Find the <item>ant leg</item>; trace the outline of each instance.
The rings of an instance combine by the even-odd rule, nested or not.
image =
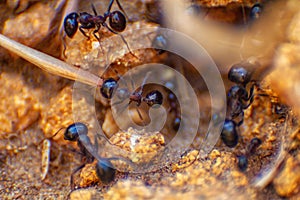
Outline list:
[[[147,79],[148,79],[149,76],[151,72],[147,72],[147,73],[142,83],[141,88],[139,93],[142,94],[142,91]]]
[[[123,35],[117,32],[116,32],[110,28],[109,27],[106,23],[101,24],[106,27],[109,31],[120,36],[122,40],[125,44],[127,47],[127,48],[132,56],[133,56],[138,59],[138,57],[134,54],[133,53],[130,49],[128,44]]]
[[[108,139],[104,136],[97,133],[98,138],[104,138],[106,142],[107,141],[110,145],[115,145],[111,143],[109,139]],[[98,149],[98,147],[95,148]],[[96,145],[96,142],[95,143]],[[98,143],[97,142],[97,144],[98,144]]]
[[[103,48],[101,44],[101,35],[99,33],[100,26],[97,26],[97,27],[93,32],[94,37],[98,40],[101,50],[102,54],[104,54],[104,52]],[[100,37],[99,37],[95,34],[98,33]]]
[[[91,3],[91,6],[95,16],[97,16],[98,15],[96,11],[95,7],[93,3]]]
[[[241,112],[241,119],[237,124],[237,126],[241,126],[244,120],[244,112]]]
[[[67,58],[66,53],[66,44],[65,37],[64,35],[61,39],[63,46],[63,53],[62,51],[63,58]]]
[[[120,0],[116,0],[117,3],[119,8],[120,8],[120,9],[124,14],[127,19],[129,19],[125,11],[122,7],[119,1]]]
[[[244,99],[248,101],[249,99],[249,103],[245,105],[243,105],[243,109],[246,109],[253,103],[254,99],[254,85],[252,85],[250,90],[249,97],[246,99]]]
[[[106,16],[104,15],[109,15],[112,5],[114,1],[115,0],[110,0],[109,7],[108,5],[107,12],[103,15]]]
[[[75,169],[72,173],[71,175],[70,182],[71,190],[74,190],[75,189],[74,178],[74,174],[76,173],[83,168],[86,164],[85,162],[84,164],[83,164]]]
[[[120,0],[116,0],[117,3],[119,8],[124,14],[127,19],[129,19],[125,11],[121,5],[119,1]],[[108,15],[110,12],[112,5],[114,1],[115,0],[111,0],[108,7],[107,12],[106,11],[105,15]]]
[[[90,37],[87,35],[86,34],[84,30],[82,30],[86,27],[80,26],[79,29],[82,34],[89,39],[87,40],[90,40]]]

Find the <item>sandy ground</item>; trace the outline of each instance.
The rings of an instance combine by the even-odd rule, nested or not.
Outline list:
[[[185,74],[193,87],[197,89],[197,100],[201,107],[199,128],[196,137],[185,153],[179,155],[179,161],[172,160],[177,152],[173,150],[165,159],[165,163],[159,163],[159,152],[175,137],[176,133],[172,126],[176,113],[170,111],[166,124],[160,132],[138,131],[131,129],[127,131],[120,131],[112,115],[112,110],[107,101],[100,95],[99,90],[88,88],[86,92],[93,96],[92,100],[86,97],[75,99],[74,94],[77,83],[48,73],[42,70],[1,48],[0,53],[0,123],[0,199],[163,199],[249,199],[299,199],[300,179],[299,128],[297,115],[300,109],[298,98],[299,55],[295,52],[299,52],[299,7],[295,1],[284,1],[288,5],[280,12],[273,1],[265,1],[264,8],[268,10],[273,9],[288,16],[289,21],[285,20],[277,22],[287,29],[279,31],[286,33],[276,41],[276,48],[265,54],[267,60],[258,71],[268,72],[268,76],[260,77],[256,88],[254,101],[244,114],[244,122],[238,129],[240,137],[238,145],[233,148],[226,147],[220,139],[210,153],[203,152],[202,146],[210,115],[210,98],[202,79],[197,76],[190,65],[173,55],[166,53],[159,55],[154,49],[144,49],[133,52],[138,58],[125,53],[126,46],[121,40],[111,39],[113,34],[101,26],[103,52],[94,36],[89,40],[78,31],[74,37],[65,39],[65,57],[62,53],[64,48],[61,42],[61,34],[57,33],[60,21],[65,16],[59,6],[62,1],[40,1],[20,0],[19,3],[0,3],[1,21],[1,30],[3,34],[26,45],[42,51],[104,78],[116,77],[144,63],[158,62],[168,64]],[[95,162],[88,164],[74,176],[76,190],[70,191],[70,178],[72,171],[82,163],[82,157],[76,143],[65,141],[63,135],[64,129],[52,138],[57,131],[73,123],[77,118],[88,125],[90,137],[95,136],[97,128],[95,124],[100,124],[112,146],[106,143],[100,147],[105,149],[96,153],[105,157],[111,157],[111,149],[118,147],[131,153],[129,159],[138,166],[151,161],[163,167],[145,173],[138,173],[117,171],[116,176],[112,182],[105,184],[97,177],[95,170]],[[202,11],[197,17],[210,23],[215,21],[231,28],[233,33],[240,28],[256,41],[258,35],[269,35],[275,41],[276,37],[271,33],[259,33],[263,29],[255,26],[247,17],[253,1],[198,1]],[[144,31],[133,31],[140,27],[155,30],[158,26],[157,15],[162,12],[152,0],[142,1],[136,0],[129,3],[125,1],[121,2],[129,18],[124,36],[131,47],[137,41],[142,41],[143,45],[149,45],[155,34]],[[253,137],[261,138],[262,143],[256,151],[248,156],[248,168],[242,172],[237,165],[237,156],[246,154]],[[216,54],[213,56],[223,76],[226,90],[233,85],[227,79],[228,66],[224,64],[230,58],[224,59]],[[147,105],[140,108],[143,119],[142,121],[133,106],[133,118],[140,123],[147,119]],[[93,1],[98,13],[103,13],[106,9],[108,1]],[[161,90],[165,98],[169,92],[161,87],[146,85],[144,89],[145,93],[154,89]],[[92,12],[90,5],[78,4],[80,11]],[[241,45],[241,50],[249,52],[253,51]],[[124,166],[123,162],[117,161],[113,165]],[[47,137],[51,147],[47,147],[44,142]],[[170,102],[164,101],[163,106],[169,108]],[[232,61],[241,55],[231,55]],[[189,133],[189,127],[183,127],[184,132]],[[77,1],[68,0],[69,5]],[[124,119],[122,123],[126,124],[128,119]],[[50,152],[48,162],[46,154]],[[107,69],[108,60],[111,64]],[[119,9],[114,4],[113,9]],[[171,79],[166,74],[165,79]]]

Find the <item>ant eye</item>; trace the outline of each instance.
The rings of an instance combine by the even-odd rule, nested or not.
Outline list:
[[[161,105],[163,100],[163,96],[162,96],[161,92],[160,92],[156,90],[149,92],[146,96],[145,100],[148,105],[151,106],[155,105],[156,104]]]
[[[123,32],[126,27],[126,19],[124,15],[119,11],[115,11],[111,13],[110,12],[109,19],[109,24],[112,29],[118,32]]]
[[[112,97],[113,91],[117,88],[118,84],[117,86],[117,81],[115,79],[111,78],[108,79],[104,81],[100,90],[101,93],[103,97],[108,98],[106,99],[111,99]]]
[[[65,17],[64,22],[64,29],[68,37],[72,38],[76,32],[78,28],[78,24],[77,20],[79,16],[77,13],[73,12],[74,13],[71,13]]]
[[[238,135],[236,129],[236,125],[234,121],[226,119],[224,123],[223,128],[221,134],[221,138],[222,140],[226,145],[227,146],[231,148],[236,146],[238,142]]]
[[[88,133],[88,129],[86,125],[82,123],[78,122],[73,124],[72,124],[69,126],[67,128],[64,134],[64,139],[66,140],[73,141],[77,141],[79,136],[79,134],[86,134]]]

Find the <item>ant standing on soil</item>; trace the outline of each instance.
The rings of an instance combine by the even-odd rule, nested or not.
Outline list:
[[[225,120],[221,134],[221,139],[228,147],[232,148],[236,146],[238,142],[238,134],[236,128],[243,123],[244,114],[244,110],[250,106],[254,99],[254,86],[257,85],[253,82],[250,88],[249,95],[246,89],[247,84],[251,81],[252,71],[246,68],[251,64],[247,63],[237,64],[232,66],[228,74],[228,79],[237,85],[232,86],[228,92],[227,97],[227,112],[228,116]],[[234,121],[237,117],[241,118],[239,122]]]
[[[247,153],[245,155],[241,155],[237,156],[238,162],[238,167],[241,171],[245,171],[247,169],[248,165],[248,159],[251,155],[255,153],[256,149],[261,145],[262,141],[258,138],[254,137],[256,138],[254,138],[250,141],[250,145],[248,147]]]
[[[139,107],[142,102],[148,103],[146,104],[151,107],[157,104],[157,105],[161,105],[163,101],[163,97],[162,93],[157,90],[152,90],[151,92],[147,93],[145,97],[142,96],[143,90],[143,88],[145,84],[146,77],[139,91],[135,91],[132,93],[129,92],[128,89],[124,88],[118,88],[118,85],[116,80],[112,78],[109,78],[104,81],[100,89],[102,96],[108,99],[111,99],[114,91],[116,90],[116,93],[121,100],[122,101],[123,101],[127,98],[129,98],[129,103],[127,104],[131,104],[131,102],[136,102],[137,107],[138,105]]]
[[[64,29],[68,37],[72,38],[79,29],[82,34],[89,39],[91,38],[85,33],[84,29],[96,29],[92,32],[94,36],[98,41],[102,50],[100,40],[100,36],[99,31],[102,26],[106,27],[109,31],[120,36],[123,41],[126,45],[130,53],[135,56],[131,51],[127,42],[124,37],[119,33],[125,30],[126,26],[126,21],[125,12],[120,3],[119,0],[116,0],[118,6],[122,12],[116,10],[116,11],[111,12],[111,7],[115,0],[110,0],[108,8],[104,15],[98,15],[95,8],[92,3],[92,7],[94,15],[84,12],[79,13],[73,12],[67,15],[64,20]],[[106,22],[108,17],[109,21],[109,27]],[[98,33],[99,37],[95,34]]]
[[[116,91],[116,93],[120,101],[115,103],[116,104],[122,103],[125,99],[130,99],[128,104],[129,106],[132,102],[136,102],[136,106],[139,107],[142,102],[146,102],[149,107],[153,107],[156,105],[162,105],[163,101],[163,96],[161,92],[157,90],[153,90],[147,93],[145,97],[143,97],[143,87],[144,87],[147,76],[146,76],[144,80],[140,89],[131,93],[129,91],[127,88],[118,88],[118,84],[116,80],[112,78],[109,78],[104,81],[100,89],[102,96],[108,99],[111,99],[113,95],[114,91]],[[138,108],[137,107],[137,112],[139,116],[140,119],[143,120],[142,114],[140,112]]]
[[[86,125],[80,122],[76,122],[67,127],[67,128],[64,134],[64,139],[67,140],[74,142],[77,141],[77,144],[84,159],[84,163],[72,172],[70,181],[71,189],[73,190],[75,189],[74,180],[74,174],[83,168],[86,164],[91,163],[93,162],[95,158],[86,147],[85,143],[86,144],[89,144],[92,149],[93,146],[93,150],[97,150],[98,147],[95,143],[95,147],[91,142],[90,139],[87,135],[88,131],[88,129]],[[115,176],[115,170],[109,158],[102,158],[97,160],[98,161],[96,165],[96,172],[99,179],[105,184],[107,184],[113,180]]]

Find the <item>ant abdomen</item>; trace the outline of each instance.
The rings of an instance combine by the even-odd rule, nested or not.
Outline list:
[[[78,24],[77,20],[79,17],[80,16],[76,13],[74,12],[69,14],[65,17],[64,22],[64,29],[68,37],[72,38],[75,34],[76,33],[78,28]]]
[[[87,135],[88,131],[88,129],[86,125],[80,122],[75,122],[77,123],[72,124],[69,126],[67,128],[64,134],[64,139],[66,140],[73,141],[77,141],[80,133],[81,134]]]
[[[107,159],[102,159],[98,161],[96,165],[96,173],[98,177],[102,182],[102,183],[107,184],[114,180],[116,170],[113,167],[112,163]]]
[[[221,134],[221,138],[225,145],[231,148],[235,147],[236,146],[238,142],[238,137],[239,139],[236,128],[236,123],[234,121],[227,119],[225,119],[225,120]]]

